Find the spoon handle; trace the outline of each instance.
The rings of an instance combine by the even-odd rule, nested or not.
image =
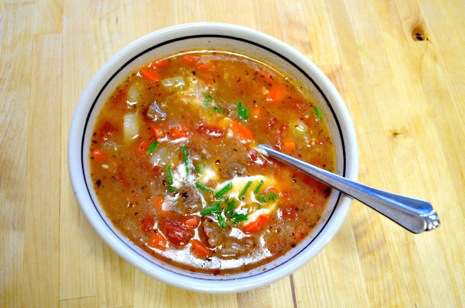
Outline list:
[[[276,150],[266,145],[258,145],[258,149],[270,156],[295,167],[324,183],[365,204],[413,233],[419,233],[432,230],[436,228],[440,225],[439,217],[429,202],[394,194],[369,187],[317,167]]]

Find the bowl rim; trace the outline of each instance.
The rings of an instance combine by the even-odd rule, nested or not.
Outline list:
[[[299,51],[287,44],[271,36],[253,29],[232,24],[201,22],[181,24],[160,29],[142,36],[124,47],[114,54],[97,72],[94,77],[87,85],[74,112],[69,133],[68,150],[68,166],[73,190],[82,210],[93,227],[104,241],[124,259],[149,275],[171,285],[195,291],[211,293],[222,293],[241,292],[269,284],[292,273],[316,255],[333,237],[340,228],[350,207],[351,199],[346,196],[341,196],[341,200],[336,203],[333,214],[328,220],[318,240],[302,249],[301,253],[288,262],[283,263],[268,271],[255,276],[229,280],[203,280],[193,277],[185,276],[169,270],[158,267],[130,249],[114,234],[108,231],[95,209],[85,187],[85,180],[81,172],[81,135],[88,112],[96,95],[101,89],[101,85],[107,81],[113,73],[116,67],[130,59],[133,54],[137,54],[145,45],[160,41],[163,37],[175,37],[180,36],[184,33],[196,33],[213,34],[224,33],[236,37],[246,38],[252,41],[257,41],[271,50],[286,54],[289,58],[298,59],[300,68],[304,67],[314,82],[325,95],[339,122],[344,141],[343,147],[346,157],[345,176],[352,179],[356,179],[358,174],[358,151],[354,126],[349,112],[343,100],[333,84],[319,68]]]

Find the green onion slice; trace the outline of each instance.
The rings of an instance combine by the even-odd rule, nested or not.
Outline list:
[[[175,188],[173,186],[173,171],[171,165],[167,165],[165,168],[165,178],[167,186],[168,191],[170,192],[174,192],[175,190]]]
[[[201,216],[206,216],[214,214],[220,214],[222,210],[220,202],[215,202],[210,205],[210,206],[205,208],[200,211]]]
[[[216,191],[214,195],[216,199],[220,199],[224,197],[223,196],[233,188],[233,185],[230,181],[229,183],[225,185],[217,191]]]
[[[249,116],[249,111],[247,107],[243,102],[239,101],[237,103],[237,110],[238,116],[240,120],[244,121],[248,120]]]
[[[252,183],[252,181],[248,181],[241,191],[240,192],[238,197],[241,201],[242,200],[245,198],[245,195],[250,187]]]
[[[257,194],[264,183],[264,181],[262,180],[260,180],[259,183],[254,190],[254,193]]]
[[[159,143],[158,141],[155,141],[151,143],[148,147],[146,153],[147,151],[147,154],[151,156],[153,154],[157,147]]]

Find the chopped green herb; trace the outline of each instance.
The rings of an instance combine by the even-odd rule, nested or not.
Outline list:
[[[237,104],[237,110],[238,116],[240,120],[244,121],[248,120],[249,116],[249,111],[244,103],[240,101],[238,101]]]
[[[212,193],[213,191],[214,190],[209,187],[198,181],[195,184],[196,188],[202,192],[207,193]]]
[[[264,183],[264,181],[262,180],[260,180],[259,183],[254,190],[254,193],[257,194]]]
[[[233,224],[237,224],[241,222],[249,220],[248,219],[248,215],[240,213],[234,212],[232,216],[231,217],[231,221]]]
[[[213,111],[214,111],[221,114],[226,114],[225,109],[220,106],[216,104],[212,107]]]
[[[265,194],[256,194],[255,197],[259,202],[264,203],[276,201],[278,199],[278,195],[276,193],[272,192]]]
[[[229,218],[233,216],[234,212],[235,207],[236,209],[237,203],[235,199],[228,199],[226,202],[225,212],[225,216]]]
[[[318,106],[314,106],[314,110],[315,114],[318,119],[322,119],[322,113],[319,107]]]
[[[225,110],[215,102],[212,96],[209,92],[204,92],[203,94],[203,98],[202,102],[204,106],[204,107],[209,108],[218,113],[225,114]]]
[[[202,173],[204,168],[203,164],[199,163],[195,163],[194,166],[196,174],[200,174]]]
[[[167,186],[168,191],[170,192],[174,192],[175,190],[175,188],[173,186],[173,173],[171,165],[167,165],[165,168],[165,178]]]
[[[189,164],[189,159],[187,147],[184,145],[181,146],[182,159],[185,166],[186,174],[188,176],[190,171]]]
[[[214,193],[215,198],[219,199],[223,198],[223,196],[233,188],[233,185],[230,181],[229,183],[225,185],[217,191],[216,190],[215,195]]]
[[[241,200],[243,200],[245,197],[245,195],[250,187],[252,183],[252,181],[248,181],[241,191],[240,192],[239,196],[237,197]]]
[[[227,224],[225,218],[220,214],[218,214],[215,216],[218,222],[219,227],[223,229],[226,228]]]
[[[213,214],[220,214],[222,210],[220,202],[215,202],[210,205],[210,206],[205,208],[200,211],[201,216],[207,216]]]
[[[155,141],[149,145],[146,152],[147,152],[147,154],[151,156],[156,149],[159,143],[158,141]]]
[[[203,95],[203,103],[205,107],[209,107],[213,101],[213,98],[210,93],[206,92],[204,92]]]

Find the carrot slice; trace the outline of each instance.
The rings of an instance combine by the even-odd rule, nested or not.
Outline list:
[[[198,62],[199,58],[198,56],[195,56],[187,54],[183,56],[182,55],[182,59],[185,64],[192,65]]]
[[[296,147],[296,145],[294,141],[290,139],[285,139],[283,143],[283,150],[288,153],[291,153],[295,151]]]
[[[151,82],[157,82],[161,80],[160,74],[153,69],[149,68],[142,68],[140,71],[141,75],[147,80]]]
[[[153,203],[155,208],[158,212],[162,211],[162,205],[164,201],[164,197],[162,196],[156,196],[154,199]]]
[[[193,254],[202,259],[205,259],[210,256],[210,251],[207,246],[200,241],[198,240],[193,239],[192,241],[191,239],[191,246]]]
[[[146,233],[151,231],[154,229],[152,229],[154,224],[154,220],[151,216],[147,216],[141,220],[141,227],[142,231],[146,232]]]
[[[254,138],[253,135],[252,131],[248,128],[240,123],[236,121],[232,121],[231,123],[231,127],[233,131],[234,134],[240,139],[241,143],[248,143],[252,142]]]
[[[213,64],[211,62],[208,62],[204,63],[200,63],[196,65],[196,69],[200,71],[204,71],[209,72],[213,70],[214,68],[213,69]]]
[[[148,140],[142,140],[139,144],[137,148],[138,153],[142,155],[146,154],[147,149],[151,142]]]
[[[97,163],[101,163],[105,161],[107,157],[106,157],[105,153],[104,153],[99,149],[95,149],[92,152],[92,156],[93,158]]]
[[[286,89],[284,86],[280,85],[273,85],[269,91],[268,96],[267,94],[266,100],[267,102],[278,103],[282,101],[285,98],[286,94]]]
[[[158,232],[156,232],[150,236],[148,244],[149,244],[149,246],[162,250],[165,250],[168,244],[166,239]]]
[[[157,60],[151,63],[151,67],[158,68],[164,68],[168,66],[169,65],[169,61],[166,59],[159,59],[161,60]]]
[[[150,127],[153,133],[155,138],[157,139],[161,138],[164,134],[164,132],[162,128],[161,128],[156,124],[150,124]]]
[[[200,221],[198,217],[197,216],[193,216],[185,220],[184,224],[188,227],[192,229],[195,229],[198,225]]]
[[[255,233],[263,229],[270,219],[269,215],[263,214],[259,216],[258,215],[257,219],[250,223],[249,223],[242,228],[243,231],[247,233]]]
[[[186,137],[190,136],[189,135],[189,131],[187,128],[183,127],[174,127],[169,130],[169,135],[171,139],[176,139]]]

